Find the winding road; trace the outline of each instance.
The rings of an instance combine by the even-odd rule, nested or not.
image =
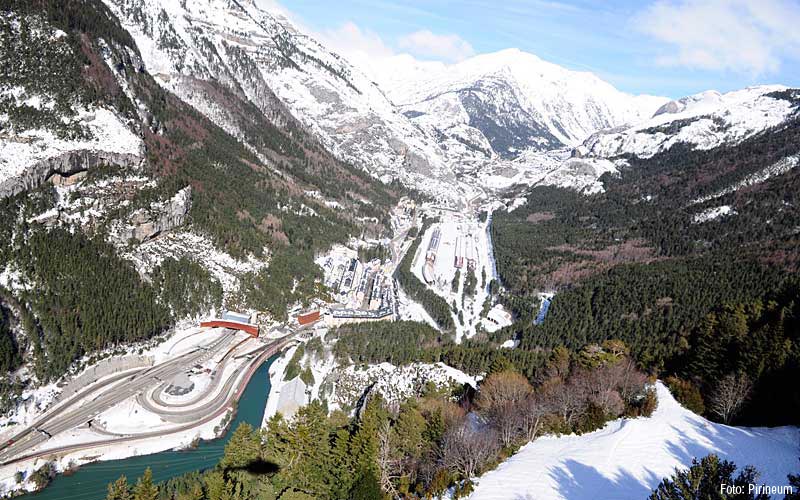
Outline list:
[[[182,371],[213,356],[230,343],[233,335],[224,335],[205,346],[200,346],[182,355],[153,367],[115,376],[95,384],[49,410],[32,425],[13,437],[10,444],[0,450],[0,464],[7,465],[38,457],[55,455],[90,448],[178,433],[207,423],[223,414],[238,400],[253,373],[263,361],[280,350],[294,338],[293,334],[249,352],[254,355],[251,360],[240,367],[227,379],[223,388],[214,398],[199,407],[177,412],[185,423],[176,427],[45,449],[38,449],[52,437],[84,424],[110,408],[131,397],[139,396],[155,385],[161,385]],[[222,359],[223,363],[229,360],[235,350],[247,342],[256,342],[250,338],[229,349]],[[154,407],[154,412],[160,415],[175,414],[176,412]],[[210,394],[209,388],[205,391],[204,396]]]

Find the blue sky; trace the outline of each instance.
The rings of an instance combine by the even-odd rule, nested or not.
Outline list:
[[[318,34],[346,56],[349,49],[357,47],[377,57],[393,53],[409,53],[418,58],[453,62],[475,54],[516,47],[571,69],[591,71],[624,91],[678,97],[709,89],[725,91],[761,83],[779,83],[800,87],[800,0],[734,0],[582,1],[568,2],[541,0],[472,1],[412,0],[403,2],[387,0],[280,0],[280,4],[296,22]]]

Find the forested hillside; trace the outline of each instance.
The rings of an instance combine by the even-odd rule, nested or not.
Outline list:
[[[426,231],[432,224],[434,220],[426,219],[417,233],[413,242],[398,266],[395,274],[395,278],[412,300],[420,303],[440,328],[446,331],[454,330],[455,326],[450,307],[444,299],[431,290],[414,275],[411,269],[413,262]]]
[[[800,379],[800,284],[795,280],[792,284],[777,292],[756,300],[730,304],[716,309],[704,317],[700,324],[694,328],[689,338],[689,345],[683,356],[676,356],[671,367],[682,379],[672,379],[671,387],[680,387],[684,401],[699,393],[703,403],[695,410],[717,420],[745,424],[769,425],[800,424],[800,389],[795,381]]]
[[[536,187],[527,194],[527,204],[511,212],[494,214],[493,235],[499,271],[510,297],[530,297],[538,290],[559,289],[544,325],[519,324],[515,330],[527,348],[567,345],[573,348],[614,337],[624,339],[638,359],[648,367],[658,367],[685,347],[688,335],[707,313],[724,305],[750,301],[779,290],[788,276],[798,271],[800,212],[797,198],[800,186],[800,172],[795,168],[736,189],[727,189],[800,151],[800,119],[793,118],[779,128],[768,130],[735,146],[725,146],[710,151],[696,150],[678,145],[649,159],[627,158],[629,165],[616,176],[604,176],[605,193],[586,196],[562,188]],[[724,205],[731,215],[705,218],[709,210]]]
[[[13,141],[32,130],[43,128],[77,148],[90,131],[85,124],[92,112],[113,114],[142,145],[142,158],[88,163],[75,169],[89,174],[67,190],[46,184],[0,200],[0,265],[9,297],[20,304],[16,309],[3,308],[0,336],[4,372],[17,366],[22,359],[32,362],[40,382],[61,376],[75,359],[94,350],[150,338],[170,327],[176,319],[205,313],[229,300],[237,307],[252,307],[282,319],[289,305],[319,295],[319,270],[313,262],[314,254],[353,235],[380,233],[385,224],[387,209],[403,192],[397,185],[385,186],[362,171],[336,160],[284,110],[276,109],[272,122],[223,82],[210,83],[206,90],[214,94],[243,135],[235,138],[173,94],[158,85],[143,64],[134,41],[100,0],[0,1],[0,57],[15,64],[4,64],[0,76],[0,113],[4,113],[4,130]],[[191,187],[190,203],[172,231],[200,236],[217,250],[240,260],[258,259],[271,264],[235,279],[242,280],[235,296],[225,297],[220,283],[192,253],[173,255],[150,270],[135,267],[127,260],[143,241],[114,241],[115,228],[137,217],[151,217],[184,187]],[[8,334],[12,321],[23,335],[21,344]],[[28,105],[36,99],[54,106]],[[29,100],[22,102],[12,90]],[[92,155],[77,151],[82,159]],[[159,230],[146,238],[160,237]]]

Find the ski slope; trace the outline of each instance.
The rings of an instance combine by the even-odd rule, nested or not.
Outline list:
[[[738,466],[753,465],[761,472],[760,483],[779,486],[788,484],[786,474],[797,473],[800,466],[800,429],[793,427],[769,428],[740,428],[713,423],[682,407],[659,381],[656,386],[659,404],[651,418],[622,419],[611,422],[602,429],[582,436],[542,437],[526,445],[515,455],[479,479],[471,500],[529,499],[546,500],[641,500],[646,498],[664,477],[671,476],[675,468],[688,466],[693,458],[715,453],[722,458],[735,462]]]

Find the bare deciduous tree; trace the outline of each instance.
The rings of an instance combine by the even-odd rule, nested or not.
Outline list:
[[[630,357],[623,357],[620,361],[610,367],[612,380],[624,402],[629,403],[644,392],[647,382],[647,376],[637,369],[635,362]]]
[[[488,461],[495,457],[499,446],[496,432],[490,428],[475,429],[469,422],[465,421],[462,425],[449,429],[443,438],[441,452],[444,465],[449,469],[467,479],[475,476]]]
[[[745,374],[736,375],[732,373],[724,377],[717,385],[710,399],[709,410],[727,424],[737,415],[748,398],[753,385]]]
[[[390,423],[387,419],[378,431],[378,467],[380,474],[380,482],[382,490],[393,498],[398,498],[399,495],[394,485],[393,480],[400,478],[400,461],[394,456],[391,440],[391,430]]]
[[[612,389],[605,389],[598,394],[592,395],[589,399],[589,401],[602,410],[607,415],[618,416],[625,412],[625,404],[618,392]]]
[[[538,393],[530,396],[523,402],[521,418],[521,425],[522,431],[526,439],[530,441],[536,438],[542,426],[544,420],[547,415],[554,412],[554,405],[546,393]]]
[[[524,407],[524,401],[519,402],[515,401],[509,401],[504,403],[499,403],[489,409],[486,413],[486,417],[490,425],[497,430],[500,439],[503,445],[507,447],[511,445],[517,437],[521,436]]]
[[[558,415],[570,426],[577,418],[579,418],[586,407],[586,401],[588,397],[587,389],[588,385],[583,376],[573,376],[568,383],[564,383],[556,379],[554,379],[544,384],[540,393],[546,397],[551,403],[553,412]]]
[[[491,374],[481,385],[476,404],[483,410],[488,410],[495,406],[511,402],[522,402],[532,391],[532,387],[526,378],[519,373],[508,371]]]

